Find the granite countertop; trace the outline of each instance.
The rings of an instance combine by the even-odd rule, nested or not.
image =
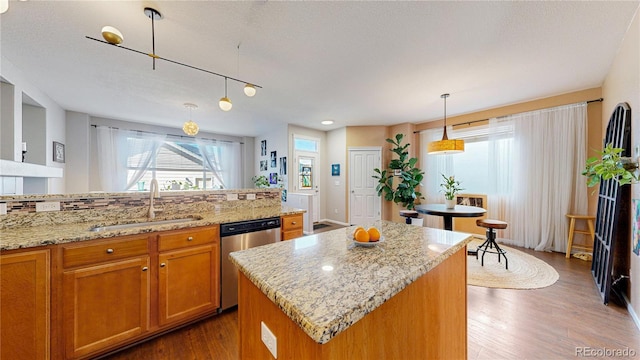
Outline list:
[[[184,214],[164,217],[158,216],[155,220],[161,220],[193,217],[199,220],[168,224],[147,224],[136,227],[107,231],[94,232],[90,231],[91,227],[117,224],[149,222],[147,218],[135,219],[125,219],[121,221],[105,223],[89,222],[79,222],[49,226],[32,226],[16,227],[0,230],[0,251],[82,241],[100,239],[158,231],[163,231],[219,224],[232,222],[281,216],[306,212],[304,210],[284,206],[280,207],[260,207],[252,208],[248,207],[225,210]]]
[[[230,258],[242,272],[272,301],[316,342],[323,344],[359,320],[466,245],[472,237],[468,234],[384,221],[380,221],[372,224],[382,230],[383,241],[373,247],[355,246],[351,239],[354,227],[340,229],[287,241],[231,253]]]

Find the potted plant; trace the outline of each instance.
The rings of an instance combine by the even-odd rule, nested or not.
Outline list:
[[[424,176],[424,172],[415,166],[419,160],[416,158],[409,158],[407,148],[411,144],[401,145],[404,134],[396,134],[395,139],[385,139],[395,147],[389,150],[398,155],[398,159],[392,159],[388,166],[389,171],[387,170],[374,169],[375,175],[371,176],[379,181],[376,190],[379,197],[384,193],[385,200],[400,204],[408,210],[414,210],[416,200],[424,198],[420,192],[415,189],[419,186]],[[399,183],[394,187],[394,177],[399,176]]]
[[[460,187],[460,181],[457,181],[453,175],[448,177],[443,174],[440,175],[443,177],[444,182],[439,185],[442,187],[441,192],[443,192],[445,197],[445,203],[447,209],[451,209],[455,208],[455,195],[460,191],[465,189]]]
[[[639,180],[636,170],[639,164],[630,158],[620,156],[624,152],[624,148],[616,148],[611,144],[607,144],[602,152],[598,152],[601,156],[587,159],[582,175],[587,176],[587,186],[592,187],[600,183],[601,180],[615,179],[620,186],[627,184],[637,183]]]
[[[258,175],[260,176],[256,176],[252,177],[252,181],[253,181],[256,188],[268,188],[269,186],[269,181],[266,176],[262,175]]]

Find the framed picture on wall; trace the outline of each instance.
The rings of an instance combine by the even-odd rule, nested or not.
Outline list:
[[[261,143],[261,156],[266,156],[267,154],[267,144],[266,140],[262,140]]]
[[[56,162],[64,163],[65,161],[65,145],[61,143],[54,141],[53,144],[53,161]]]
[[[282,175],[287,175],[287,158],[285,157],[281,157],[279,158],[280,162],[279,166],[280,164],[279,174]]]
[[[269,183],[274,185],[278,183],[278,174],[274,172],[275,173],[270,173],[269,182]]]
[[[277,153],[276,151],[272,151],[271,154],[271,168],[276,168],[277,166]]]
[[[339,176],[340,174],[340,164],[332,164],[331,167],[331,175],[334,176]]]
[[[268,160],[261,160],[260,163],[260,171],[267,171],[268,169]]]

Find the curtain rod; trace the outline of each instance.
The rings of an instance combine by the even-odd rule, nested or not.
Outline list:
[[[194,139],[195,141],[195,137],[179,135],[169,134],[163,134],[156,132],[141,130],[122,129],[125,130],[137,132],[158,135],[163,135],[181,138]],[[228,140],[212,139],[199,137],[199,139],[214,141],[224,142],[229,143],[234,143],[235,141]],[[91,124],[90,126],[92,127],[103,126],[107,127],[111,129],[119,129],[121,128],[111,126],[101,125]],[[244,145],[242,141],[237,143]]]
[[[452,128],[457,126],[466,125],[470,125],[474,123],[485,121],[489,121],[488,117],[487,119],[480,119],[461,123],[452,125]],[[587,104],[597,102],[601,102],[605,100],[602,98],[597,98],[599,99],[595,99],[586,101]],[[412,133],[417,134],[415,133],[419,133],[422,131],[415,131]],[[511,114],[509,115],[504,115],[500,117],[508,116],[516,114]],[[571,104],[566,104],[569,105]]]

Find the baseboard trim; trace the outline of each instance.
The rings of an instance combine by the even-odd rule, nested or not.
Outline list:
[[[630,301],[629,300],[626,295],[627,294],[623,294],[622,297],[625,302],[627,309],[639,331],[640,329],[640,319],[635,311],[631,305]]]
[[[321,219],[320,222],[326,222],[335,224],[345,226],[351,226],[351,224],[342,222],[336,220],[328,219]]]

